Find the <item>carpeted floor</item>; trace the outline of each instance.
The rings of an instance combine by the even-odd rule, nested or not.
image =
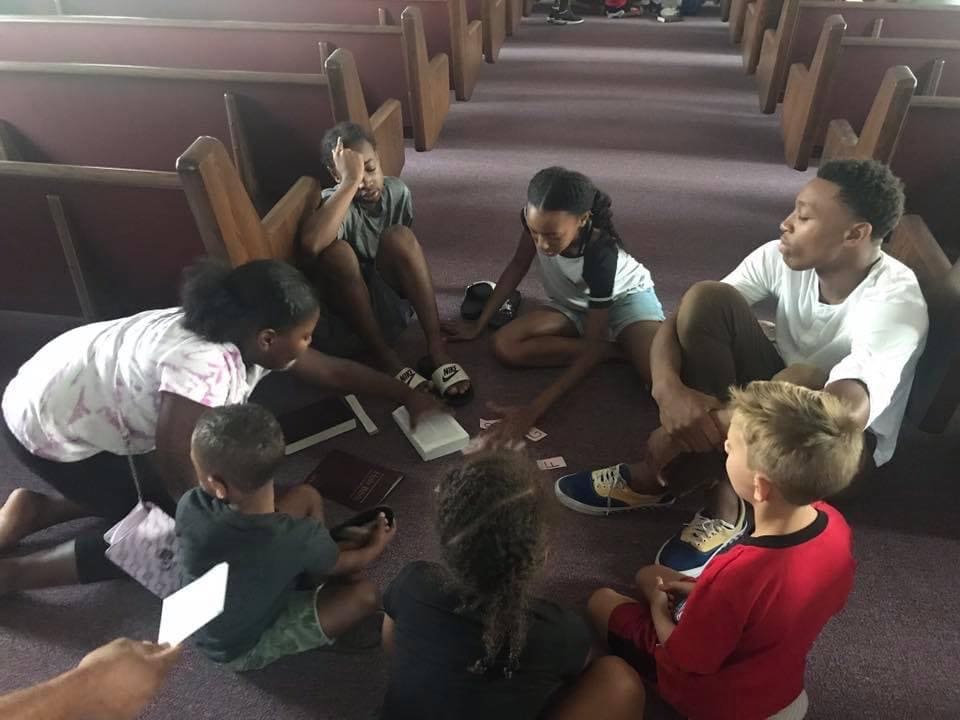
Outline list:
[[[485,65],[473,100],[453,106],[437,150],[424,154],[409,152],[404,179],[412,187],[417,217],[415,226],[430,259],[443,315],[454,315],[466,282],[496,277],[513,252],[527,180],[541,167],[560,163],[585,172],[613,196],[617,224],[630,249],[651,269],[666,310],[672,310],[684,289],[696,280],[723,276],[746,252],[778,234],[777,225],[807,177],[784,166],[777,118],[758,113],[753,80],[746,76],[712,5],[701,16],[670,27],[635,18],[616,22],[594,17],[581,27],[548,27],[542,16],[526,19],[495,65]],[[960,454],[956,426],[947,436],[929,437],[907,429],[894,462],[880,472],[865,498],[845,509],[855,530],[859,567],[856,589],[846,612],[827,628],[811,656],[808,678],[812,718],[950,718],[960,716],[960,647],[958,586],[950,558],[958,558],[960,503],[953,483]],[[237,678],[189,650],[158,699],[144,715],[151,720],[190,718],[367,720],[376,712],[385,682],[384,658],[311,653],[284,661],[261,672]],[[113,582],[90,587],[39,592],[0,599],[0,692],[34,682],[71,667],[86,651],[118,635],[147,638],[156,635],[160,603],[131,582]],[[556,507],[543,593],[581,607],[591,590],[609,584],[625,589],[634,570],[653,559],[657,546],[696,509],[690,502],[684,508],[605,519],[588,518]],[[539,425],[550,435],[532,449],[536,458],[562,455],[571,467],[598,466],[633,457],[657,419],[654,404],[626,365],[609,365],[594,374]],[[300,480],[329,446],[361,452],[409,473],[390,499],[398,513],[400,536],[370,575],[385,584],[408,560],[437,557],[431,522],[432,484],[456,458],[422,465],[390,419],[388,406],[367,400],[366,406],[384,432],[372,439],[359,430],[291,458],[282,475],[285,482]],[[467,430],[476,431],[486,401],[513,403],[529,400],[555,371],[506,371],[495,365],[486,339],[453,349],[477,382],[478,399],[457,415]],[[0,319],[6,343],[0,357],[0,379],[4,382],[30,353],[67,323],[6,313]],[[17,485],[37,486],[5,451],[0,451],[0,497]],[[259,392],[278,408],[304,397],[276,377]],[[405,357],[414,362],[423,350],[420,332],[412,329],[401,340]],[[34,538],[26,550],[70,535],[68,526]],[[528,300],[543,296],[535,277],[521,286]],[[544,473],[543,482],[551,485],[558,473]],[[668,717],[655,707],[647,717]],[[331,506],[333,520],[346,513]]]

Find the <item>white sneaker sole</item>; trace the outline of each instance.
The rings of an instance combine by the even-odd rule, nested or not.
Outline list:
[[[555,484],[555,494],[559,502],[569,509],[583,514],[595,516],[607,516],[613,514],[646,509],[653,509],[670,507],[675,501],[672,497],[669,501],[647,505],[627,506],[612,506],[609,508],[600,508],[582,503],[566,495],[561,491],[558,480]]]

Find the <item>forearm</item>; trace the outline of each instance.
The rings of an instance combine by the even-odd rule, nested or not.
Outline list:
[[[682,351],[677,335],[677,316],[673,314],[663,322],[655,335],[651,345],[650,356],[650,362],[652,381],[652,396],[659,402],[659,397],[668,392],[678,383],[682,383],[680,375],[682,367]]]
[[[481,328],[486,327],[490,320],[507,300],[528,272],[530,265],[517,255],[511,261],[504,270],[497,282],[494,291],[488,299],[477,321],[477,326]]]
[[[335,241],[340,227],[348,211],[359,186],[358,183],[341,183],[332,195],[328,197],[309,219],[302,235],[302,248],[307,254],[318,255]]]
[[[603,360],[605,350],[603,346],[604,340],[591,340],[583,339],[584,348],[575,360],[559,378],[538,395],[530,405],[531,409],[535,414],[535,419],[541,417],[554,403],[565,395],[578,384]]]
[[[8,720],[66,720],[79,717],[91,717],[90,699],[96,694],[96,689],[92,687],[87,674],[82,670],[75,669],[39,685],[14,692],[0,697],[0,716]]]
[[[668,639],[676,628],[676,624],[671,616],[667,603],[663,602],[657,602],[650,605],[651,616],[657,636],[661,645],[667,642]]]
[[[864,384],[857,380],[843,379],[828,384],[824,387],[824,391],[842,400],[850,410],[852,415],[862,428],[866,429],[870,415],[870,399],[869,394]]]
[[[396,379],[356,362],[325,355],[313,350],[309,350],[294,366],[292,371],[304,380],[321,387],[335,390],[344,394],[358,393],[388,399],[404,405],[412,391],[405,385]]]
[[[149,456],[150,460],[144,463],[137,463],[137,467],[155,476],[151,485],[155,487],[159,485],[176,501],[183,495],[197,486],[196,472],[188,454],[158,448]]]

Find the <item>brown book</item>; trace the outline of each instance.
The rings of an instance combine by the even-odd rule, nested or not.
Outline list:
[[[340,450],[333,450],[324,457],[307,478],[306,482],[314,486],[324,498],[334,501],[354,510],[361,511],[381,504],[390,493],[404,477],[401,472],[372,463]]]

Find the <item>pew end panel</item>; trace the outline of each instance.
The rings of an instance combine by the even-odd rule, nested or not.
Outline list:
[[[905,418],[926,432],[937,434],[945,431],[960,404],[960,265],[953,266],[919,215],[905,215],[891,237],[886,251],[913,269],[927,301],[930,323],[926,346],[918,364]]]

